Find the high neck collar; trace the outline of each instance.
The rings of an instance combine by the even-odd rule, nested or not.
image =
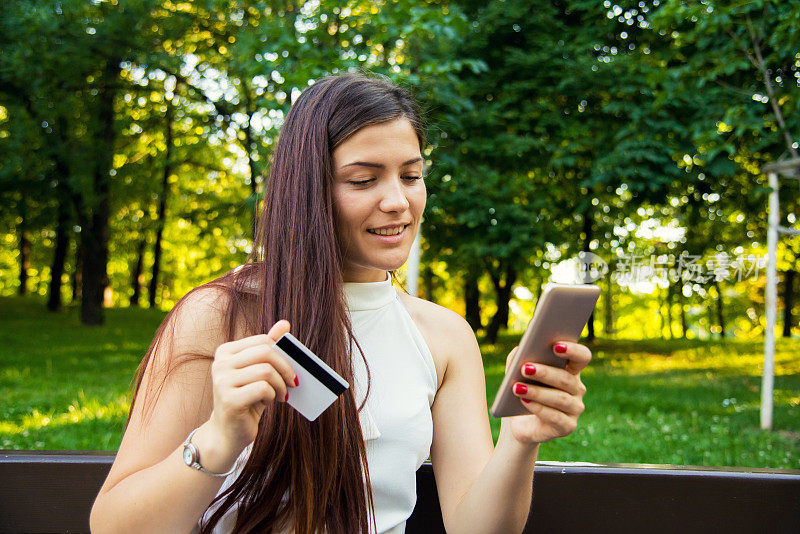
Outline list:
[[[344,289],[345,297],[348,309],[351,312],[379,309],[393,301],[396,297],[396,291],[391,283],[391,276],[387,274],[387,280],[379,282],[344,282]]]

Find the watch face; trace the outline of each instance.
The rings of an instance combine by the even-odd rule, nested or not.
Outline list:
[[[191,448],[187,446],[188,447],[184,447],[183,454],[183,458],[186,465],[190,465],[191,466],[193,462],[193,456]]]

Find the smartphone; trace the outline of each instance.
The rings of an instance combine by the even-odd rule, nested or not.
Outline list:
[[[544,286],[541,296],[537,302],[533,315],[522,337],[517,351],[500,386],[490,410],[491,415],[498,418],[526,414],[530,413],[517,396],[513,393],[511,385],[518,381],[531,382],[530,378],[524,377],[521,373],[521,366],[529,362],[564,368],[568,360],[554,355],[553,346],[558,341],[577,342],[595,306],[600,294],[600,289],[597,285],[587,284],[576,285],[568,284],[549,283]]]

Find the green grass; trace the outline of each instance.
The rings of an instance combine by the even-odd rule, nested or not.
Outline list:
[[[156,310],[108,309],[105,326],[89,328],[80,325],[77,309],[71,308],[60,314],[44,312],[44,300],[37,298],[0,298],[0,423],[0,449],[84,450],[116,450],[120,443],[129,404],[129,386],[135,370],[148,347],[158,325],[166,314]]]
[[[602,339],[592,344],[594,359],[582,375],[588,391],[578,429],[569,436],[543,445],[540,460],[682,464],[716,466],[800,468],[800,340],[777,340],[776,361],[774,433],[759,430],[760,375],[763,344],[759,341],[646,340],[642,341],[618,341]],[[79,450],[115,450],[120,442],[129,403],[129,385],[135,369],[165,313],[152,310],[108,309],[106,326],[91,328],[80,326],[76,308],[59,315],[46,313],[41,298],[0,298],[0,449]],[[518,334],[507,334],[495,345],[483,345],[487,382],[487,400],[491,402],[502,377],[506,354],[519,338]],[[491,419],[496,438],[500,420]]]
[[[778,340],[776,351],[775,404],[773,418],[774,433],[759,429],[761,369],[764,342],[752,341],[649,340],[637,341],[603,340],[592,342],[593,360],[581,376],[587,388],[585,413],[581,416],[578,429],[570,436],[547,443],[541,449],[540,460],[681,464],[685,465],[800,468],[800,340]],[[495,346],[483,346],[487,380],[487,396],[490,403],[502,378],[507,351],[518,341],[518,335],[507,335]],[[499,420],[491,419],[495,437],[499,429]]]

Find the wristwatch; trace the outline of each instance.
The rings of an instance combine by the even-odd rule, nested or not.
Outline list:
[[[208,471],[200,465],[200,458],[198,449],[191,441],[191,439],[199,427],[191,431],[183,445],[183,460],[186,465],[206,474],[215,477],[226,477],[233,473],[236,469],[236,464],[226,473],[219,474]]]

